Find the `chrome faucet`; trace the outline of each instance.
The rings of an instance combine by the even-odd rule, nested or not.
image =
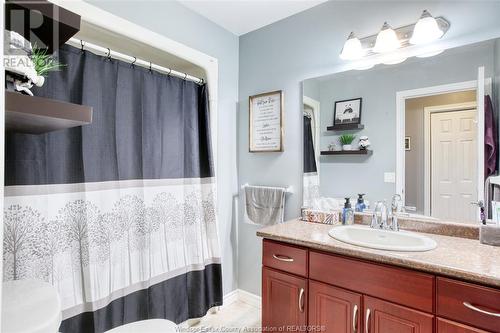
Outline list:
[[[388,216],[388,208],[386,203],[385,200],[383,201],[378,201],[375,205],[374,211],[373,212],[371,224],[370,226],[371,228],[386,229],[388,228],[387,222]]]
[[[399,231],[399,224],[398,219],[400,215],[404,214],[405,209],[401,195],[396,194],[392,197],[391,208],[389,211],[386,201],[378,201],[375,205],[373,213],[370,227],[372,228],[388,230]],[[391,221],[390,224],[387,222]]]
[[[398,214],[403,212],[404,210],[403,202],[402,198],[400,194],[394,194],[392,198],[391,211],[392,221],[390,227],[391,230],[395,231],[399,231]]]

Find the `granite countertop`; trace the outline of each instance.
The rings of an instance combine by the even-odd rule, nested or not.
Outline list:
[[[284,223],[263,228],[257,231],[257,235],[264,238],[303,246],[329,252],[412,269],[450,277],[500,288],[500,247],[496,247],[482,244],[477,240],[432,234],[424,234],[437,242],[437,248],[426,252],[402,252],[378,250],[352,245],[336,240],[328,235],[328,231],[334,226],[317,223],[304,222],[299,220],[292,220]]]

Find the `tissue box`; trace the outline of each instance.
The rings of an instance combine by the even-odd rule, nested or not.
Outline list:
[[[341,212],[337,211],[327,212],[309,209],[302,209],[302,220],[307,222],[324,223],[322,224],[336,225],[341,224],[340,220],[340,216]]]
[[[496,225],[481,225],[480,228],[480,242],[484,244],[496,246],[500,246],[500,227]]]

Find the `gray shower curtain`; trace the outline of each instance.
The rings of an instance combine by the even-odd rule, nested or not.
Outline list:
[[[6,139],[6,191],[4,221],[4,279],[36,278],[51,282],[58,290],[62,300],[63,318],[60,332],[102,332],[123,324],[143,319],[164,318],[178,323],[190,318],[203,316],[209,308],[222,304],[221,268],[216,223],[215,188],[210,137],[207,87],[97,55],[65,45],[59,52],[60,61],[67,65],[62,71],[51,73],[43,87],[35,90],[35,95],[94,107],[93,121],[90,125],[39,135],[8,133]]]

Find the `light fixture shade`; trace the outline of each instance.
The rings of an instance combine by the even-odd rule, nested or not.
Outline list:
[[[412,36],[410,40],[410,44],[423,44],[431,42],[440,38],[443,36],[444,32],[440,29],[436,20],[427,10],[424,10],[420,18],[416,24],[414,28]]]
[[[348,38],[345,43],[340,55],[340,58],[344,60],[353,60],[362,58],[364,56],[365,52],[362,47],[360,40],[355,36],[353,32],[351,32]]]
[[[373,47],[373,52],[378,53],[384,53],[393,51],[401,47],[401,44],[394,30],[385,22],[377,36],[374,48]]]

